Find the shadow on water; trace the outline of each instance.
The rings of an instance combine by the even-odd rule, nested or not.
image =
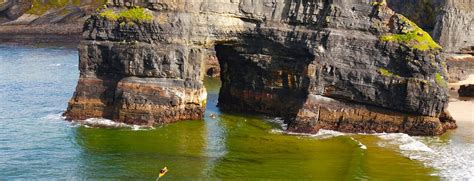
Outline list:
[[[224,113],[220,112],[216,106],[218,98],[220,83],[219,79],[208,79],[204,80],[209,94],[206,116],[204,121],[186,121],[168,125],[149,130],[134,131],[129,129],[106,129],[77,127],[75,139],[82,150],[80,176],[86,179],[124,179],[128,178],[141,179],[152,179],[156,177],[160,168],[166,166],[170,169],[165,179],[207,179],[211,178],[232,179],[238,178],[269,179],[313,179],[338,180],[358,178],[383,179],[393,178],[408,179],[437,179],[429,175],[434,171],[425,167],[420,163],[403,157],[395,151],[377,146],[377,136],[370,136],[356,135],[352,136],[368,146],[367,150],[362,149],[350,136],[337,136],[325,139],[305,136],[294,136],[271,132],[279,126],[265,121],[261,116]]]

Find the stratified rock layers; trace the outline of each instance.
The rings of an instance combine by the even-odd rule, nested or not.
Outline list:
[[[204,65],[208,57],[217,57],[220,65],[222,85],[219,98],[219,107],[224,110],[254,112],[285,117],[289,123],[289,131],[315,133],[321,128],[351,132],[402,132],[414,135],[436,135],[456,126],[454,122],[445,112],[448,99],[445,79],[446,75],[445,65],[436,49],[420,50],[407,44],[381,40],[380,36],[390,33],[398,33],[400,27],[396,23],[398,16],[386,7],[358,0],[330,1],[319,0],[307,1],[248,1],[212,0],[172,1],[161,1],[159,10],[150,11],[155,19],[150,22],[121,22],[97,15],[88,20],[84,28],[84,40],[80,46],[80,63],[81,77],[75,94],[65,115],[70,119],[83,119],[91,117],[104,117],[124,122],[143,124],[159,124],[181,120],[202,118],[206,96],[202,78],[206,72]],[[113,7],[108,9],[119,12],[124,8]]]
[[[435,29],[433,33],[433,37],[440,42],[440,44],[444,47],[446,52],[455,53],[460,53],[464,49],[468,49],[473,50],[474,48],[474,0],[445,0],[445,4],[441,12],[438,16],[436,25]]]
[[[65,115],[70,119],[86,119],[92,117],[103,117],[127,123],[152,125],[172,122],[189,119],[202,119],[207,95],[200,78],[201,52],[197,49],[188,48],[180,45],[159,46],[146,43],[126,43],[120,42],[84,40],[79,47],[80,55],[80,68],[81,74],[74,97],[70,101],[68,110]]]

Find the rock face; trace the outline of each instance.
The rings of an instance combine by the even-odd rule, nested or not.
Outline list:
[[[472,49],[474,46],[474,0],[387,0],[388,6],[398,13],[401,13],[418,24],[425,30],[429,32],[433,35],[433,38],[443,46],[445,51],[451,53],[461,53],[462,49]]]
[[[467,79],[470,74],[474,74],[474,56],[464,55],[451,55],[446,59],[449,76],[449,82],[456,82]]]
[[[84,18],[88,14],[92,14],[95,9],[105,3],[105,0],[88,0],[68,1],[46,0],[2,0],[5,2],[0,1],[0,25],[37,25],[46,24],[69,23],[83,23],[80,18]]]
[[[474,84],[471,84],[467,85],[461,85],[459,91],[458,89],[459,96],[466,97],[474,97]]]
[[[465,79],[470,74],[474,74],[474,0],[465,0],[461,1],[455,0],[446,0],[442,10],[438,17],[436,27],[434,31],[434,38],[438,40],[443,47],[446,53],[449,75],[449,81],[454,82]]]
[[[441,12],[438,17],[436,27],[432,36],[441,43],[440,44],[444,47],[446,52],[455,53],[462,53],[463,50],[474,50],[474,0],[446,0],[445,4]]]
[[[47,45],[51,44],[57,46],[77,47],[81,39],[81,34],[83,25],[88,16],[94,13],[97,8],[104,5],[105,0],[0,0],[0,41],[5,44],[36,45]]]
[[[0,23],[1,23],[17,19],[18,18],[22,15],[30,8],[32,4],[31,1],[25,0],[8,0],[10,1],[2,0],[4,1],[0,1]]]
[[[438,16],[441,12],[444,5],[447,0],[387,0],[388,6],[396,12],[404,15],[416,23],[422,28],[431,34],[435,28],[437,21]]]
[[[115,6],[102,10],[87,21],[84,27],[83,40],[80,46],[80,80],[65,116],[69,119],[84,119],[92,117],[103,117],[129,123],[144,124],[157,124],[173,122],[181,120],[202,118],[207,94],[201,80],[206,72],[204,66],[209,57],[216,57],[220,64],[222,85],[219,98],[219,107],[224,110],[262,113],[268,115],[286,117],[290,131],[313,133],[322,128],[350,132],[402,132],[414,135],[437,135],[457,126],[445,111],[448,100],[446,84],[446,70],[437,45],[426,33],[400,15],[396,14],[380,2],[370,2],[359,0],[320,0],[304,1],[264,0],[260,1],[240,0],[195,0],[189,1],[165,0],[153,5],[153,10],[144,10],[143,19],[126,16],[127,8]]]
[[[467,57],[466,54],[474,55],[474,0],[388,0],[388,5],[397,12],[403,14],[418,24],[424,29],[432,34],[434,39],[444,48],[445,55],[448,66],[449,76],[449,82],[456,82],[465,79],[467,75],[474,74],[474,56]]]

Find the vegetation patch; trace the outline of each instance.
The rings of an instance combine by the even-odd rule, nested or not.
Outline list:
[[[147,22],[152,21],[153,19],[153,15],[152,15],[143,8],[139,7],[135,7],[119,13],[119,17],[123,18],[128,21]]]
[[[68,5],[72,5],[76,6],[85,5],[85,4],[93,6],[97,6],[101,4],[104,4],[106,0],[95,0],[90,3],[81,3],[81,0],[46,0],[48,1],[42,0],[32,0],[32,7],[26,12],[29,14],[39,15],[43,15],[45,13],[49,10],[54,9],[59,9],[64,7]],[[0,2],[1,4],[1,0],[0,0]]]
[[[405,17],[401,15],[399,15],[402,21],[406,22],[408,24],[413,27],[413,29],[405,33],[399,34],[389,34],[381,36],[380,39],[381,41],[385,41],[402,43],[407,45],[411,48],[423,51],[430,50],[441,49],[442,47],[435,42],[429,34],[417,26],[416,24],[409,20]]]
[[[143,8],[139,7],[136,7],[122,11],[118,13],[110,9],[107,9],[103,11],[99,14],[100,16],[112,21],[116,21],[120,19],[123,19],[124,21],[133,22],[149,22],[153,20],[153,15]]]
[[[132,27],[136,25],[134,22],[126,22],[124,21],[119,24],[121,28],[124,28],[125,26]]]
[[[114,21],[118,20],[119,17],[120,16],[113,11],[114,10],[108,9],[103,11],[99,14],[102,18],[103,17],[109,20]]]
[[[379,71],[380,74],[387,77],[400,77],[399,75],[395,74],[384,68],[380,68]]]
[[[435,80],[437,84],[443,87],[447,87],[448,86],[442,75],[440,73],[436,73],[435,76]]]
[[[375,0],[371,2],[371,5],[374,6],[383,6],[387,5],[386,0]]]

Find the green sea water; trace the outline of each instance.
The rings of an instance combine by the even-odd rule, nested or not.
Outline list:
[[[378,140],[377,136],[341,136],[327,135],[318,137],[290,135],[279,133],[280,125],[265,120],[271,119],[260,116],[225,113],[220,112],[216,105],[219,87],[219,80],[207,78],[205,82],[209,93],[209,103],[207,107],[207,116],[205,120],[187,121],[168,125],[149,130],[136,131],[129,129],[108,129],[79,127],[76,131],[76,141],[84,151],[84,159],[87,165],[94,165],[84,174],[85,178],[96,178],[100,175],[106,178],[136,178],[151,179],[157,176],[157,171],[166,165],[170,170],[165,179],[206,179],[210,178],[229,179],[304,179],[341,180],[364,179],[405,179],[438,180],[436,176],[431,176],[434,170],[426,167],[420,162],[408,159],[390,148],[381,148],[374,144]],[[368,149],[362,149],[357,140],[368,147]],[[209,117],[210,113],[218,116],[214,119]]]
[[[67,101],[72,95],[78,77],[77,64],[77,51],[67,49],[0,47],[0,103],[0,180],[26,179],[99,180],[155,180],[160,169],[166,166],[170,171],[160,180],[287,180],[291,179],[306,180],[442,180],[456,178],[470,179],[471,173],[471,161],[474,145],[474,136],[469,132],[474,126],[457,130],[440,137],[412,137],[402,134],[380,134],[376,135],[348,134],[326,131],[313,135],[301,135],[284,132],[278,119],[257,115],[246,115],[235,113],[222,112],[216,107],[220,83],[219,79],[205,78],[205,84],[209,94],[205,120],[185,121],[153,128],[140,128],[131,126],[113,127],[119,125],[106,120],[88,120],[92,122],[103,122],[112,127],[94,127],[66,122],[59,116],[67,107]]]

